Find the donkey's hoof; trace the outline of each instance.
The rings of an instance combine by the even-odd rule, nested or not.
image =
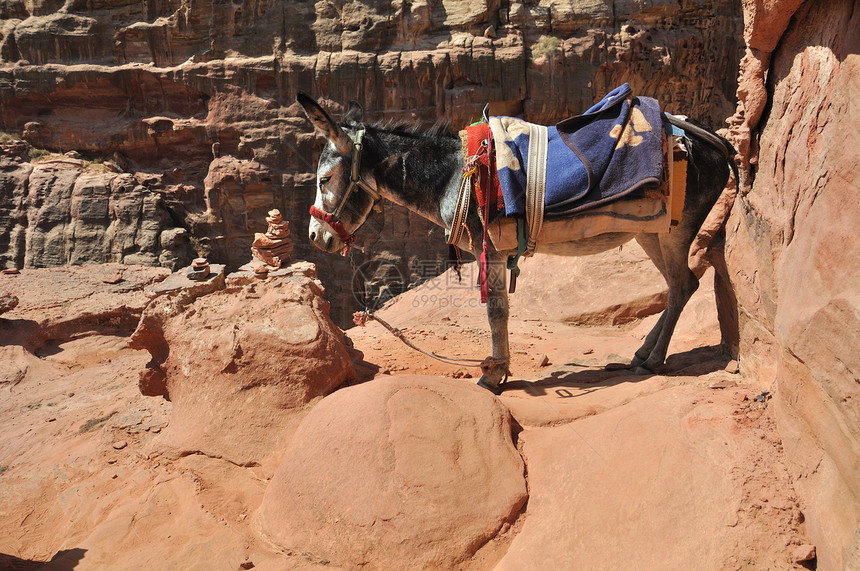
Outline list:
[[[653,371],[645,367],[640,365],[641,366],[632,367],[633,374],[638,375],[645,376],[654,375]]]
[[[644,363],[646,359],[645,358],[641,358],[635,355],[632,359],[630,364],[630,368],[634,368],[638,367]]]
[[[504,389],[501,386],[497,385],[494,386],[489,383],[482,377],[477,383],[476,385],[488,390],[497,396],[501,395]]]

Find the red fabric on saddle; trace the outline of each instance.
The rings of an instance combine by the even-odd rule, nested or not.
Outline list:
[[[479,206],[483,209],[486,204],[487,196],[486,192],[488,175],[488,158],[486,146],[482,147],[482,143],[487,140],[490,135],[489,123],[482,122],[478,124],[466,127],[467,138],[467,158],[478,156],[479,166],[478,175],[475,185],[475,191],[478,201]],[[493,176],[492,181],[496,196],[496,210],[504,211],[504,200],[497,176]]]

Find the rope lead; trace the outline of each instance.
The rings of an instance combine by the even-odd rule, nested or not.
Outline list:
[[[375,315],[368,310],[358,312],[354,312],[353,321],[356,325],[363,326],[370,320],[375,320],[387,330],[409,347],[427,356],[445,363],[457,366],[472,367],[478,367],[485,371],[491,370],[501,365],[505,365],[507,369],[508,359],[492,357],[488,357],[484,359],[476,359],[464,358],[454,359],[433,353],[420,348],[410,341],[401,330],[392,326],[384,320]]]

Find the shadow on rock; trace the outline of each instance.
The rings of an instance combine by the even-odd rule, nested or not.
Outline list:
[[[79,548],[58,551],[51,560],[47,562],[23,559],[15,556],[0,553],[0,568],[12,571],[26,571],[38,569],[42,570],[61,571],[71,570],[76,568],[78,564],[84,557],[87,550]]]

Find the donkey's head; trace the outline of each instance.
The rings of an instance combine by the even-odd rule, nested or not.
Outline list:
[[[366,220],[375,202],[379,197],[369,170],[363,169],[361,163],[364,128],[362,107],[356,102],[351,101],[341,124],[337,124],[317,102],[303,93],[299,93],[297,99],[317,131],[324,135],[328,141],[320,156],[317,171],[317,189],[315,201],[310,210],[312,216],[309,227],[309,238],[320,249],[331,253],[346,250],[354,239],[354,233]]]

